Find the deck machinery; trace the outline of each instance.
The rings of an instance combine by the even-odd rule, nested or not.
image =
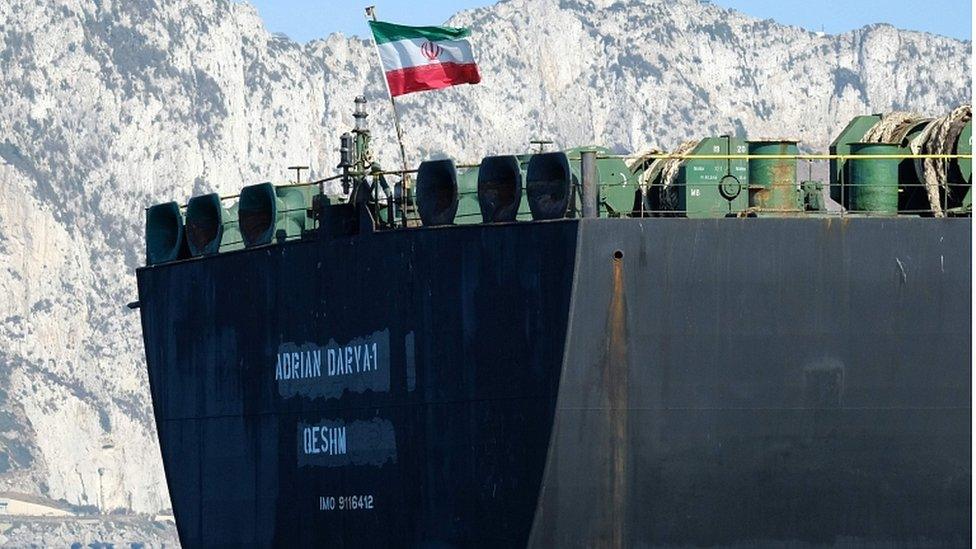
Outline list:
[[[246,186],[235,205],[211,195],[150,207],[146,219],[147,266],[138,269],[139,306],[160,448],[183,546],[524,546],[557,547],[853,545],[952,546],[968,544],[971,533],[971,222],[967,200],[972,177],[967,138],[959,137],[948,178],[923,194],[943,201],[938,212],[910,193],[920,176],[892,154],[905,152],[901,143],[861,143],[877,117],[858,118],[835,140],[829,182],[797,181],[797,142],[716,135],[688,145],[682,154],[620,156],[590,148],[490,157],[469,168],[444,158],[421,163],[412,189],[372,162],[365,124],[343,137],[341,170],[334,180],[287,186]]]

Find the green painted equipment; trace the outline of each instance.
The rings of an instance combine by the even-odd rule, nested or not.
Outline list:
[[[416,189],[417,197],[417,210],[424,226],[453,225],[458,212],[459,202],[458,174],[453,160],[449,159],[424,161],[418,168]]]
[[[223,210],[223,233],[220,246],[220,252],[224,252],[242,249],[245,247],[240,229],[239,218],[239,204],[236,202]]]
[[[970,120],[965,126],[956,143],[955,154],[972,156],[972,121]],[[971,186],[972,182],[972,158],[960,158],[955,162],[958,173],[959,180]]]
[[[969,215],[972,210],[972,158],[960,158],[957,162],[958,169],[965,186],[963,197],[959,210],[964,215]],[[970,120],[966,125],[961,133],[956,145],[956,154],[972,156],[972,121]]]
[[[606,149],[598,149],[597,165],[599,185],[599,204],[601,217],[620,217],[632,214],[635,196],[638,190],[638,183],[637,178],[622,159],[616,158],[600,158],[599,155],[612,153]]]
[[[191,198],[187,204],[185,229],[188,246],[191,256],[211,255],[220,252],[243,248],[239,227],[239,221],[236,203],[228,209],[223,208],[219,195],[212,193]]]
[[[277,199],[277,223],[275,232],[278,239],[300,237],[306,229],[310,228],[308,218],[308,213],[314,191],[312,187],[305,186],[299,187],[287,187],[283,186],[274,188]]]
[[[619,217],[628,215],[632,212],[638,183],[637,179],[623,159],[610,157],[614,152],[605,147],[594,146],[571,148],[565,151],[570,163],[570,168],[577,182],[581,179],[581,152],[586,151],[595,151],[597,155],[597,178],[599,185],[599,217]]]
[[[882,115],[878,114],[855,116],[830,145],[829,150],[830,155],[849,155],[851,151],[851,144],[863,141],[864,137],[870,129],[882,119]],[[848,207],[848,198],[843,188],[845,177],[845,160],[839,159],[830,159],[830,195],[833,200],[846,208]]]
[[[749,162],[749,206],[761,212],[788,212],[800,210],[800,197],[797,185],[797,160],[793,158],[760,158],[764,156],[789,156],[798,154],[797,141],[748,141]]]
[[[660,212],[672,211],[690,218],[705,218],[722,217],[748,209],[748,194],[745,188],[749,179],[749,168],[747,160],[724,158],[694,158],[700,157],[746,155],[747,143],[741,138],[726,136],[704,138],[695,145],[684,160],[668,159],[645,168],[660,171],[653,179],[650,204],[652,210]],[[675,174],[672,181],[667,180],[671,172]],[[631,193],[632,203],[636,200]]]
[[[899,146],[897,154],[904,155],[912,155],[911,143],[924,132],[934,120],[929,118],[894,116],[894,124],[880,131],[876,126],[889,120],[886,116],[879,114],[855,117],[834,141],[830,149],[831,154],[850,155],[857,143],[865,142],[871,132],[875,143],[884,140]],[[898,183],[900,188],[898,197],[900,211],[922,211],[930,208],[926,190],[920,180],[915,160],[907,157],[899,161]],[[845,168],[850,159],[831,159],[831,198],[847,209],[853,209],[851,200],[854,190],[848,186],[849,171]]]
[[[154,205],[146,210],[146,247],[147,265],[152,265],[174,261],[190,257],[185,236],[183,217],[180,211],[180,207],[175,201]]]
[[[353,234],[361,230],[386,230],[416,225],[416,214],[424,226],[457,225],[571,218],[677,216],[700,218],[827,212],[838,210],[824,195],[824,181],[797,181],[799,142],[786,139],[747,141],[744,137],[720,136],[685,142],[668,155],[653,151],[634,156],[618,156],[606,147],[589,146],[532,154],[488,156],[476,166],[459,169],[452,159],[430,160],[420,165],[413,189],[405,178],[391,186],[379,164],[372,161],[364,98],[356,98],[356,129],[340,137],[340,175],[318,182],[319,188],[300,183],[278,187],[264,183],[243,188],[239,202],[227,208],[215,193],[191,198],[184,210],[174,202],[156,205],[146,211],[146,256],[151,265],[302,237],[314,227],[324,234]],[[831,144],[829,195],[845,210],[873,214],[970,215],[972,206],[972,110],[962,105],[939,119],[914,113],[895,112],[854,117]],[[344,197],[326,198],[324,181],[339,179]],[[543,147],[552,141],[533,141]]]
[[[826,208],[823,194],[824,186],[822,181],[816,181],[811,180],[801,182],[801,191],[804,211],[826,211]]]
[[[309,187],[276,187],[269,182],[249,186],[242,189],[238,206],[239,225],[243,243],[247,247],[269,244],[274,240],[282,240],[301,236],[306,227],[307,213],[309,201]]]
[[[458,176],[458,210],[455,219],[455,224],[476,224],[482,222],[480,202],[478,196],[478,186],[479,168],[476,167],[465,170],[466,177],[462,177],[460,172]]]
[[[899,144],[879,143],[854,143],[850,145],[852,157],[848,160],[846,168],[848,173],[847,183],[849,194],[850,211],[861,213],[871,213],[896,215],[898,211],[899,177],[900,158],[885,159],[881,158],[856,158],[860,156],[894,156],[902,153]]]
[[[631,174],[637,186],[635,193],[631,213],[631,217],[651,217],[660,215],[660,184],[664,161],[652,156],[662,154],[658,151],[653,151],[649,156],[637,160],[630,166]]]
[[[923,185],[918,173],[915,159],[906,158],[899,161],[898,183],[899,187],[898,206],[900,211],[915,211],[926,210],[930,208],[926,190]],[[904,135],[896,136],[897,143],[900,145],[898,154],[905,155],[912,155],[911,142],[923,132],[931,121],[931,119],[927,119],[910,128]]]
[[[748,208],[748,194],[746,187],[749,181],[750,167],[746,159],[695,159],[685,162],[678,179],[683,182],[686,190],[686,215],[691,218],[714,217],[740,212]],[[693,156],[704,155],[743,155],[749,151],[745,140],[729,136],[704,138],[692,153]]]

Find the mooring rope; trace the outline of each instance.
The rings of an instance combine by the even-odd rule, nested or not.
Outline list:
[[[626,160],[628,168],[632,174],[636,174],[638,178],[638,188],[640,192],[639,202],[635,202],[635,210],[639,211],[640,215],[643,217],[647,211],[650,211],[650,206],[649,199],[654,180],[660,173],[665,159],[661,157],[667,153],[655,149],[643,151]]]
[[[895,111],[890,113],[885,114],[882,119],[873,126],[864,136],[863,141],[873,143],[890,143],[901,144],[910,130],[918,124],[932,120],[916,112]]]
[[[666,153],[655,149],[640,152],[627,160],[628,169],[633,173],[638,173],[638,185],[645,194],[651,186],[655,177],[659,173],[664,160],[661,156]]]
[[[934,120],[909,144],[913,154],[939,154],[950,155],[954,153],[956,143],[965,126],[972,118],[972,109],[970,105],[963,105],[944,116]],[[946,194],[947,200],[949,195],[949,169],[951,160],[944,158],[915,159],[916,173],[925,186],[930,206],[936,217],[945,217],[945,213],[940,196],[940,189]]]
[[[684,162],[684,158],[669,158],[664,160],[661,166],[661,186],[660,191],[661,205],[662,209],[672,210],[677,209],[679,200],[677,191],[674,187],[674,182],[678,175],[682,163]],[[671,153],[677,156],[682,156],[690,154],[699,144],[701,140],[691,140],[681,144]]]

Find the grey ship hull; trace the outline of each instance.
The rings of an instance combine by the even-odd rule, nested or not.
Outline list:
[[[577,220],[405,230],[289,243],[139,270],[138,276],[143,329],[159,438],[181,541],[186,546],[625,546],[915,545],[967,546],[971,532],[971,221],[967,219],[663,219]]]

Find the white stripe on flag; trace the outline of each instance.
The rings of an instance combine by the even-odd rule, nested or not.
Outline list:
[[[437,63],[447,63],[451,62],[461,64],[474,63],[474,58],[470,43],[466,40],[431,42],[440,50],[432,50],[430,45],[427,49],[428,53],[437,53],[437,57],[433,59],[428,58],[424,51],[423,46],[428,40],[419,38],[401,40],[377,45],[384,71],[398,70]]]

